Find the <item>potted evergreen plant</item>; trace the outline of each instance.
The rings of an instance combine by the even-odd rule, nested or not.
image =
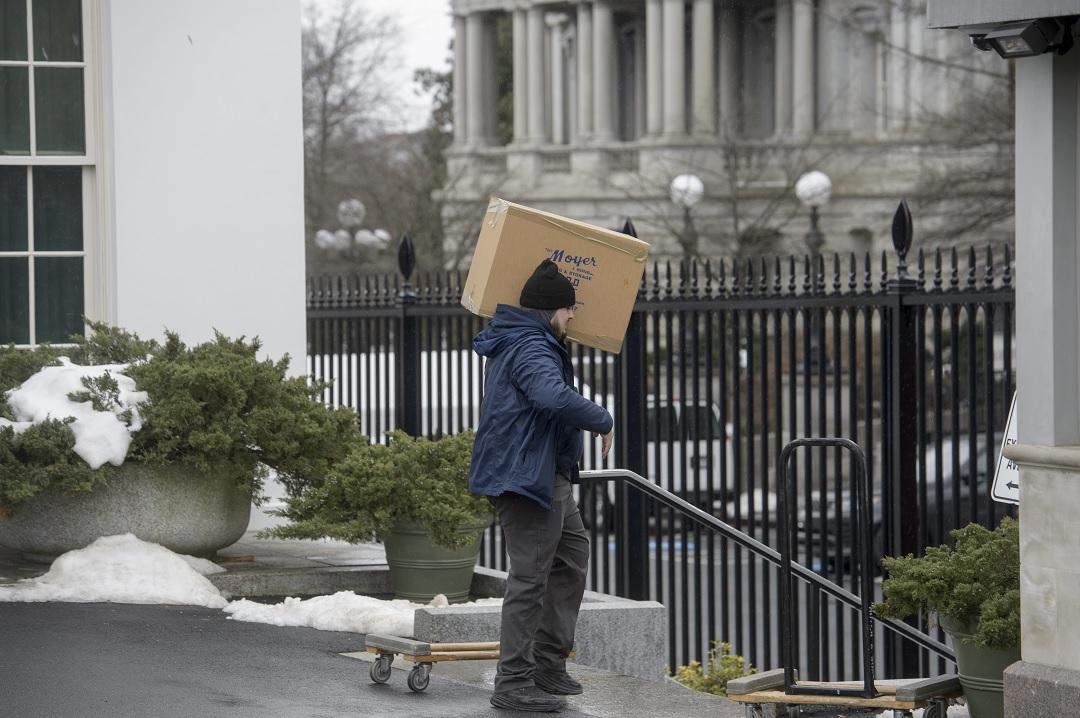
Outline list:
[[[320,480],[358,435],[352,410],[327,408],[317,399],[325,385],[288,375],[288,356],[278,361],[258,359],[259,340],[230,339],[219,334],[213,340],[188,348],[175,333],[166,333],[164,343],[143,340],[133,333],[94,323],[89,338],[73,337],[73,347],[40,346],[32,350],[0,347],[0,447],[0,544],[46,560],[66,551],[87,545],[99,536],[127,532],[179,552],[207,556],[239,539],[247,528],[252,501],[260,502],[262,483],[272,470],[289,491]],[[110,365],[110,372],[82,378],[82,389],[66,395],[70,403],[93,407],[99,418],[126,423],[131,440],[120,464],[104,463],[96,468],[75,453],[77,423],[61,414],[31,423],[17,400],[27,392],[15,392],[44,368]],[[140,403],[120,405],[133,394],[117,380],[140,391]]]
[[[353,542],[380,540],[385,545],[391,581],[396,597],[427,603],[436,594],[444,594],[452,602],[467,601],[482,532],[493,520],[488,499],[468,493],[468,476],[474,435],[470,431],[434,440],[412,437],[401,431],[392,431],[387,444],[369,443],[362,439],[344,459],[331,469],[323,482],[307,486],[278,513],[292,522],[266,531],[262,534],[279,538],[330,538]]]
[[[885,601],[874,606],[874,611],[885,618],[903,618],[921,613],[935,614],[942,628],[951,637],[957,658],[958,672],[972,718],[999,718],[1004,715],[1002,673],[1007,666],[1020,659],[1020,611],[1019,526],[1015,519],[1006,516],[995,530],[974,523],[951,532],[956,547],[946,545],[928,548],[924,556],[887,557],[882,561],[887,575],[882,587]]]

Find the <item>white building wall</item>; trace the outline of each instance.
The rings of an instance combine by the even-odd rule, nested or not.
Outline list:
[[[292,355],[292,371],[302,372],[305,346],[303,171],[299,0],[112,0],[106,4],[104,25],[102,174],[105,180],[106,238],[115,267],[110,321],[148,337],[159,337],[165,327],[179,332],[189,344],[211,338],[215,328],[230,336],[261,336],[267,356]]]

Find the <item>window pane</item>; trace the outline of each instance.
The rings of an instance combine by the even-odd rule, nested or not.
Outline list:
[[[32,7],[33,20],[34,56],[36,61],[83,61],[80,0],[34,0]]]
[[[35,96],[37,147],[38,154],[85,154],[83,71],[78,68],[35,68]]]
[[[25,0],[0,0],[0,60],[27,60],[26,37],[26,5]]]
[[[33,168],[34,206],[34,248],[39,251],[56,251],[63,250],[82,251],[83,245],[81,167],[41,167]]]
[[[29,344],[29,301],[28,258],[0,258],[0,344]]]
[[[0,251],[24,251],[28,249],[27,232],[27,196],[26,167],[2,166],[0,170]]]
[[[35,288],[36,342],[68,342],[72,334],[83,334],[84,328],[83,258],[75,257],[39,257],[35,260]]]
[[[29,117],[29,94],[28,69],[21,67],[0,67],[0,154],[28,155],[30,146]]]

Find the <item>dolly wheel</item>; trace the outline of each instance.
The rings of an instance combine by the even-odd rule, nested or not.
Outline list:
[[[407,681],[408,687],[415,692],[422,692],[429,686],[431,665],[427,663],[422,663],[414,666],[409,675]]]
[[[923,718],[946,718],[946,712],[947,710],[945,702],[938,699],[936,699],[931,701],[924,711]]]
[[[373,663],[370,669],[370,677],[373,682],[381,684],[386,683],[389,679],[391,675],[391,664],[393,659],[392,655],[380,654]]]

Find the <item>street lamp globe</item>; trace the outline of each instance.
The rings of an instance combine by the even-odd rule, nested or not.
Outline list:
[[[388,246],[390,239],[389,233],[383,229],[370,230],[364,229],[360,229],[355,234],[354,239],[357,246],[372,249],[380,250],[384,249]]]
[[[363,225],[366,214],[366,209],[363,203],[359,199],[351,198],[340,202],[337,209],[337,217],[340,224],[343,228],[354,231]]]
[[[808,208],[817,208],[825,205],[831,199],[832,183],[829,177],[821,171],[814,170],[801,175],[795,185],[795,193],[798,199]]]
[[[670,184],[670,194],[672,202],[687,209],[698,203],[704,197],[704,184],[700,178],[692,174],[682,174],[674,178]]]

